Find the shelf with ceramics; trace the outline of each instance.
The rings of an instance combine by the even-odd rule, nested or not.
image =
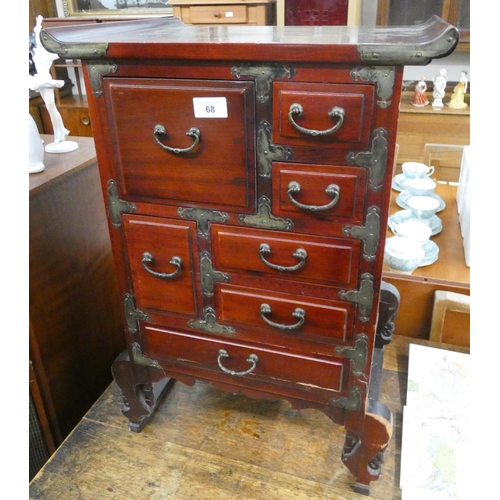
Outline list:
[[[392,186],[395,190],[400,192],[396,199],[396,204],[402,209],[389,217],[388,225],[394,236],[387,238],[384,260],[391,270],[410,274],[419,267],[430,265],[437,261],[439,254],[439,246],[429,238],[442,231],[442,222],[437,213],[443,210],[446,205],[442,198],[434,192],[437,183],[429,177],[434,173],[434,168],[418,162],[406,162],[402,164],[403,173],[394,177]]]

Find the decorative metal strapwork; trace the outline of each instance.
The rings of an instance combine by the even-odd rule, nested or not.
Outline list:
[[[370,262],[375,259],[380,237],[380,215],[379,217],[380,209],[376,206],[372,206],[368,208],[366,218],[366,223],[364,226],[344,227],[343,232],[346,236],[350,236],[363,241],[363,257],[366,261]]]
[[[119,228],[121,225],[121,213],[135,213],[137,209],[135,204],[119,199],[117,184],[113,179],[108,181],[108,211],[111,222],[114,228]]]
[[[270,199],[263,195],[259,200],[259,203],[256,215],[239,215],[238,218],[239,223],[243,225],[247,225],[260,228],[290,230],[294,224],[290,219],[278,218],[271,214],[271,203]]]
[[[272,81],[276,79],[282,79],[286,78],[291,79],[295,74],[295,70],[292,68],[287,68],[283,65],[278,64],[257,66],[248,64],[245,64],[240,66],[235,66],[231,69],[231,73],[237,78],[246,77],[254,78],[256,83],[256,92],[257,100],[262,103],[267,102],[270,96],[271,86]]]

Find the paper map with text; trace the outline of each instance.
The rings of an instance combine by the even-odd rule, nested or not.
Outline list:
[[[470,400],[469,395],[469,355],[450,351],[411,344],[409,358],[407,399],[403,414],[403,427],[401,473],[402,500],[469,500],[468,489],[469,472],[468,461],[470,457],[468,450]]]

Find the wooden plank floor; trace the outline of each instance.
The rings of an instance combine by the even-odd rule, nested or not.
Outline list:
[[[315,499],[352,500],[368,498],[351,491],[352,477],[342,462],[340,455],[344,437],[344,429],[332,423],[322,412],[315,410],[294,411],[286,401],[253,400],[241,395],[224,393],[206,384],[196,383],[192,388],[177,382],[159,407],[153,419],[139,435],[128,431],[126,419],[121,415],[121,399],[118,387],[113,382],[71,434],[32,481],[30,487],[30,499],[136,500],[169,499],[223,500],[228,499],[288,500]],[[434,345],[425,341],[398,336],[386,349],[381,400],[394,412],[394,436],[386,452],[384,468],[380,479],[372,483],[370,497],[380,500],[396,500],[401,498],[399,483],[402,413],[406,392],[406,378],[409,342]]]

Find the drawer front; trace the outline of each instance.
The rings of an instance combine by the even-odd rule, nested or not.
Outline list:
[[[363,221],[365,186],[366,188],[366,170],[362,168],[321,165],[294,164],[294,165],[275,162],[273,166],[273,213],[278,216],[291,217],[294,221],[297,217],[314,220],[339,221],[345,223],[357,223]]]
[[[249,325],[258,327],[264,332],[283,333],[290,336],[291,340],[301,337],[327,342],[344,341],[348,332],[352,328],[353,314],[352,305],[348,303],[303,297],[294,295],[267,291],[222,285],[216,292],[217,313],[219,322],[235,326],[240,324],[242,328]]]
[[[179,222],[172,220],[150,217],[124,215],[123,221],[128,249],[135,296],[138,309],[145,311],[162,311],[192,315],[196,313],[195,286],[194,287],[195,272],[193,268],[193,243],[196,237],[196,227],[194,222]]]
[[[318,356],[314,358],[298,353],[232,341],[228,341],[168,330],[147,325],[143,332],[143,347],[145,356],[159,361],[169,369],[169,361],[180,366],[185,365],[204,370],[215,371],[226,376],[243,385],[248,380],[266,381],[270,386],[291,385],[303,390],[311,387],[340,392],[342,388],[343,364],[337,359]],[[252,354],[258,358],[255,362],[247,361]],[[228,357],[221,356],[221,349],[227,353]],[[224,370],[236,372],[239,374],[231,374]]]
[[[116,153],[115,164],[121,175],[123,193],[130,198],[162,203],[174,202],[205,203],[221,206],[247,207],[254,191],[253,86],[251,82],[199,82],[187,80],[129,79],[111,79],[106,79],[111,132]]]
[[[247,6],[243,5],[222,5],[218,6],[189,6],[190,20],[192,24],[246,24],[248,21]]]
[[[212,242],[215,268],[220,271],[241,272],[283,279],[303,280],[311,282],[320,282],[336,286],[349,286],[357,283],[359,252],[359,241],[294,234],[285,234],[274,231],[257,230],[234,227],[234,228],[217,225],[212,225]]]
[[[275,82],[273,86],[273,139],[275,144],[284,144],[314,148],[362,148],[368,145],[374,99],[372,86],[361,85]],[[312,135],[310,131],[320,131],[319,135]]]

